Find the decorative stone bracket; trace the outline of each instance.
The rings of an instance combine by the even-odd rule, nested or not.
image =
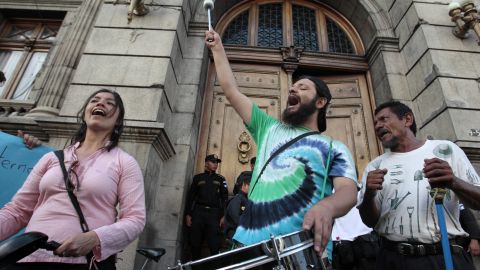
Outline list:
[[[283,63],[283,67],[287,72],[292,73],[298,68],[299,60],[300,62],[301,55],[304,49],[305,48],[291,46],[289,47],[282,47],[280,48],[282,55]]]

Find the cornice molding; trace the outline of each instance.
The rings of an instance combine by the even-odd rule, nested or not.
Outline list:
[[[395,37],[379,37],[377,36],[370,42],[367,48],[366,59],[367,59],[369,64],[371,65],[382,51],[399,52],[399,39]]]
[[[7,8],[26,9],[37,10],[35,9],[48,10],[64,10],[66,11],[75,9],[82,4],[83,0],[40,0],[34,1],[36,0],[0,0],[0,8]]]
[[[27,117],[18,117],[12,116],[10,117],[0,117],[0,129],[6,132],[15,134],[19,128],[23,129],[33,135],[44,141],[48,141],[50,137],[67,138],[71,138],[78,127],[77,118],[69,117],[33,118]],[[176,153],[173,145],[165,129],[165,123],[137,121],[130,121],[126,120],[120,142],[128,142],[152,144],[152,145],[163,161],[167,160]]]
[[[364,56],[335,54],[326,52],[319,52],[303,51],[298,62],[298,66],[316,68],[320,67],[324,68],[339,69],[357,71],[364,71],[368,70],[368,64]],[[284,63],[282,53],[280,48],[275,49],[271,48],[245,47],[241,47],[225,46],[228,59],[233,62],[254,63],[275,64],[280,65]]]

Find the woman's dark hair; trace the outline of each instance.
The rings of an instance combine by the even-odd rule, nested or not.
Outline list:
[[[113,131],[110,136],[110,144],[105,148],[109,151],[118,145],[119,139],[123,131],[124,125],[124,120],[125,110],[123,102],[120,96],[117,92],[107,89],[101,89],[96,91],[88,97],[84,104],[80,110],[77,114],[77,120],[80,124],[80,128],[75,133],[71,140],[71,144],[74,144],[78,142],[82,143],[85,139],[87,127],[86,123],[84,119],[86,107],[90,101],[96,94],[101,93],[109,93],[113,95],[115,102],[116,107],[115,110],[119,109],[119,113],[118,118]]]

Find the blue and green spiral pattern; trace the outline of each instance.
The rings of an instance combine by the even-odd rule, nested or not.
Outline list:
[[[330,138],[322,135],[312,135],[299,140],[274,158],[267,166],[256,184],[259,172],[272,153],[287,142],[301,134],[310,131],[306,128],[289,126],[269,116],[254,105],[252,111],[251,121],[248,127],[257,144],[257,159],[251,182],[249,195],[250,203],[241,218],[234,239],[246,245],[253,244],[268,239],[271,233],[276,236],[300,230],[303,222],[303,218],[308,209],[320,200],[325,172],[325,165],[330,146]],[[325,187],[325,196],[329,196],[332,192],[333,185],[331,179],[337,176],[346,177],[356,181],[356,173],[353,159],[347,147],[341,142],[333,141],[331,151],[330,170]]]

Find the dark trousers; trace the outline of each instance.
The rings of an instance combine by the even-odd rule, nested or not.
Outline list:
[[[333,266],[335,270],[375,270],[375,262],[378,250],[378,242],[371,242],[363,241],[358,239],[354,241],[334,241],[333,254]]]
[[[209,208],[198,206],[195,210],[192,215],[192,224],[190,234],[190,244],[192,251],[192,259],[197,260],[201,258],[201,252],[203,240],[206,239],[210,251],[210,255],[218,254],[220,249],[220,230],[219,221],[221,214],[219,209]]]
[[[376,269],[401,270],[412,270],[416,269],[429,270],[444,270],[445,268],[444,259],[442,254],[438,255],[420,256],[407,256],[399,254],[399,253],[381,248],[377,258]],[[453,267],[456,270],[475,270],[472,259],[464,249],[461,253],[452,253]]]

